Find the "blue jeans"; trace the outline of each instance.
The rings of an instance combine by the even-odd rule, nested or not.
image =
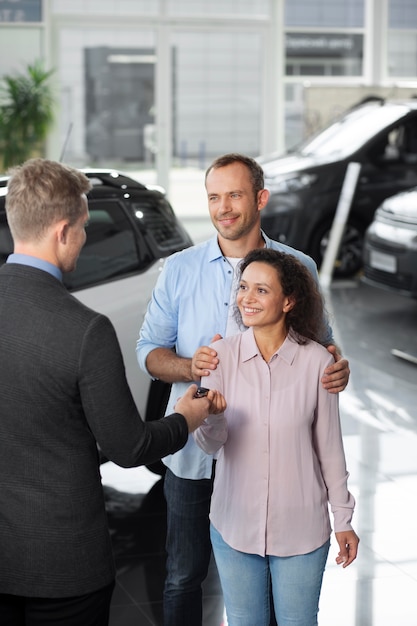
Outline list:
[[[323,546],[308,554],[289,557],[262,556],[241,552],[233,549],[223,540],[219,532],[211,525],[211,538],[214,554],[220,577],[229,626],[268,626],[270,622],[270,607],[269,594],[271,580],[274,607],[279,626],[317,626],[318,605],[324,571],[330,544],[329,539]]]
[[[209,526],[209,512],[213,483],[213,479],[193,480],[178,478],[167,468],[164,481],[164,491],[167,504],[167,537],[166,541],[167,559],[167,574],[164,591],[164,626],[199,626],[202,622],[202,590],[201,585],[207,575],[211,553]]]

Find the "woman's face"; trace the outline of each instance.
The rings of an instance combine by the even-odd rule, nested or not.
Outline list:
[[[286,314],[293,307],[294,303],[293,299],[284,295],[282,289],[278,274],[276,269],[267,263],[257,261],[249,264],[244,271],[241,278],[237,296],[237,304],[241,314],[243,323],[248,327],[253,327],[264,328],[269,326],[273,327],[283,322]]]

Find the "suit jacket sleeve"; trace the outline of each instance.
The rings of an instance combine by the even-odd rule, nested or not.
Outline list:
[[[115,331],[110,321],[102,315],[97,315],[90,322],[84,336],[79,365],[79,386],[80,400],[89,426],[102,451],[108,459],[124,467],[130,467],[154,462],[162,457],[175,452],[184,446],[188,438],[188,424],[181,414],[174,414],[157,421],[144,423],[139,414],[126,379],[123,359]]]

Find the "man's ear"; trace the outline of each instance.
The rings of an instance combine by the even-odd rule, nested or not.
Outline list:
[[[258,211],[262,210],[266,205],[269,199],[270,194],[268,189],[264,189],[258,192],[257,200],[257,203]]]
[[[68,235],[69,223],[65,220],[60,220],[56,225],[55,231],[56,233],[57,241],[60,243],[65,245],[67,243]]]

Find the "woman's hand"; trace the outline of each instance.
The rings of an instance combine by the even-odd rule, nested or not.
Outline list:
[[[208,346],[202,346],[197,349],[192,358],[191,363],[191,375],[193,380],[198,380],[204,376],[209,376],[211,370],[215,370],[219,362],[217,356],[217,352]],[[213,343],[223,337],[219,334],[216,334],[210,343]]]
[[[336,558],[336,562],[339,566],[341,563],[343,568],[348,566],[356,559],[358,550],[359,539],[355,532],[352,529],[351,531],[347,531],[335,533],[336,539],[339,545],[340,550]]]

